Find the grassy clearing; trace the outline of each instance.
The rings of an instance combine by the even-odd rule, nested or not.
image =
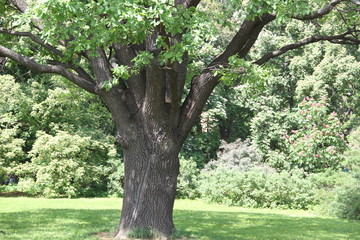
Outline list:
[[[285,240],[316,239],[325,240],[334,239],[353,240],[360,239],[360,222],[320,217],[305,211],[256,209],[247,209],[208,204],[201,201],[177,200],[175,207],[174,218],[175,224],[180,231],[189,232],[198,239],[207,240],[256,239],[273,240],[277,239]],[[91,234],[98,232],[111,232],[115,230],[119,217],[122,200],[105,198],[83,199],[53,199],[31,198],[0,198],[0,240],[22,240],[67,239],[71,240],[84,239],[97,239]]]

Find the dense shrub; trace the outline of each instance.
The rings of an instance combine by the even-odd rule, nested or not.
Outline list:
[[[260,155],[256,149],[252,146],[249,140],[242,142],[241,139],[238,139],[234,142],[230,143],[222,142],[218,156],[217,160],[210,161],[204,168],[202,172],[210,171],[220,167],[232,169],[235,168],[241,171],[246,171],[253,167],[264,168],[268,167],[262,163],[262,159]],[[271,170],[269,167],[267,170]]]
[[[199,190],[203,198],[213,202],[231,205],[250,207],[280,208],[307,209],[314,201],[314,194],[311,190],[312,186],[311,182],[304,178],[301,172],[283,172],[279,173],[275,172],[269,173],[265,173],[261,170],[254,168],[246,172],[242,172],[234,169],[219,168],[212,171],[202,173],[201,177]]]
[[[182,156],[180,158],[180,172],[177,181],[177,198],[184,198],[193,199],[199,196],[198,189],[197,191],[198,185],[198,181],[199,169],[197,168],[197,164],[195,160],[191,159],[187,159]]]
[[[316,207],[315,205],[315,209],[325,214],[343,218],[354,219],[360,219],[360,173],[352,173],[342,172],[334,173],[334,172],[325,176],[322,174],[315,174],[310,178],[316,185],[314,188]]]
[[[333,199],[328,206],[328,212],[336,216],[343,218],[355,219],[360,220],[360,173],[354,173],[352,174],[348,174],[349,176],[345,178],[341,185],[338,186],[334,189],[333,194],[334,195]]]
[[[7,172],[5,170],[0,163],[0,185],[1,185],[7,181],[7,175],[6,177]]]
[[[9,181],[9,176],[16,174],[20,181],[17,189],[33,194],[38,193],[49,197],[62,196],[100,196],[106,193],[108,180],[106,176],[114,170],[109,167],[109,162],[116,154],[113,137],[109,136],[113,131],[110,115],[100,99],[73,86],[69,86],[58,76],[50,76],[25,78],[25,74],[15,80],[13,76],[0,74],[0,184]]]
[[[37,192],[47,197],[54,197],[65,196],[69,197],[98,195],[102,191],[106,191],[106,177],[107,173],[105,167],[107,159],[115,157],[115,151],[111,145],[86,137],[62,131],[58,131],[55,136],[49,135],[43,132],[38,132],[38,137],[30,153],[31,161],[18,167],[17,173],[20,177],[19,186],[25,190],[33,193]]]
[[[360,220],[360,161],[359,163],[360,155],[360,128],[358,128],[349,135],[349,147],[345,154],[345,158],[344,167],[347,172],[339,174],[336,180],[333,188],[324,195],[324,200],[322,205],[322,209],[331,214],[339,217]]]
[[[345,158],[344,167],[349,170],[352,171],[360,172],[360,127],[359,127],[353,131],[349,136],[348,139],[349,143],[348,145],[348,149],[345,153]]]
[[[124,191],[124,185],[123,187],[124,181],[124,164],[122,159],[116,159],[112,158],[108,163],[108,170],[110,173],[108,177],[108,183],[107,187],[108,189],[108,193],[110,196],[123,197]]]
[[[20,84],[16,83],[14,78],[9,75],[0,75],[0,184],[9,180],[7,175],[13,173],[11,168],[24,161],[26,155],[24,151],[25,142],[21,135],[23,135],[22,123],[28,113],[27,111],[28,107],[28,100],[21,89]]]
[[[38,186],[33,178],[23,178],[18,184],[16,190],[18,191],[25,192],[31,195],[36,195],[40,193],[42,193],[42,189]]]
[[[202,171],[200,175],[199,187],[199,191],[202,197],[212,202],[248,207],[272,207],[302,209],[306,209],[314,200],[314,195],[312,191],[312,183],[304,177],[304,172],[299,170],[290,172],[283,172],[279,173],[262,162],[260,157],[255,148],[251,146],[250,142],[243,142],[237,141],[234,143],[222,145],[222,152],[220,152],[218,160],[209,162]]]

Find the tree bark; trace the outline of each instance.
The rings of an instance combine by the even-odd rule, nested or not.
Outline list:
[[[128,233],[137,229],[153,231],[158,237],[165,239],[172,234],[175,228],[172,215],[176,192],[177,177],[179,172],[179,161],[178,157],[179,149],[176,143],[170,138],[166,136],[160,136],[156,139],[149,139],[143,131],[139,131],[136,142],[124,150],[125,170],[125,180],[123,206],[119,225],[116,233],[116,237],[121,238],[125,238]]]
[[[178,156],[181,146],[178,136],[177,124],[168,112],[150,107],[142,107],[137,111],[129,110],[127,114],[123,114],[129,106],[120,107],[119,103],[122,99],[127,97],[126,91],[119,91],[114,88],[109,91],[100,93],[101,96],[111,113],[117,130],[116,136],[118,143],[123,147],[125,170],[125,178],[123,204],[120,221],[116,234],[116,238],[123,239],[134,230],[152,231],[158,237],[162,239],[167,239],[173,233],[175,229],[172,215],[176,192],[177,177],[179,172],[179,161]]]

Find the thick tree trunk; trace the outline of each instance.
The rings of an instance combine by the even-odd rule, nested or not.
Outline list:
[[[113,87],[111,90],[99,92],[102,98],[110,111],[117,130],[116,137],[118,143],[122,146],[124,155],[125,171],[124,197],[122,211],[119,225],[115,236],[120,239],[126,238],[129,233],[136,231],[153,231],[155,235],[163,239],[167,239],[174,231],[174,225],[172,217],[174,201],[175,201],[177,177],[179,172],[179,162],[178,155],[181,147],[182,141],[179,137],[178,130],[177,112],[172,111],[171,107],[165,103],[165,94],[159,96],[157,92],[151,92],[152,85],[148,87],[149,91],[145,94],[143,102],[140,106],[135,104],[129,104],[132,96],[128,89],[123,90],[118,87]],[[150,74],[156,72],[156,68],[153,72],[148,71],[146,82],[156,81],[160,76],[154,76]],[[124,99],[128,100],[125,105]]]
[[[130,233],[135,230],[143,231],[152,231],[157,236],[163,239],[167,239],[172,234],[175,229],[172,216],[176,192],[177,177],[179,172],[179,161],[178,156],[180,148],[174,137],[163,132],[152,131],[149,133],[146,126],[141,126],[133,133],[128,145],[124,147],[125,179],[123,206],[119,225],[116,234],[116,238],[125,238]]]

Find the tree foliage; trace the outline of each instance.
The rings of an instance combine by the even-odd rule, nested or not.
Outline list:
[[[84,196],[98,193],[105,189],[107,171],[106,170],[106,160],[117,157],[115,149],[111,149],[113,146],[99,142],[89,137],[83,137],[62,131],[58,131],[54,136],[49,135],[43,132],[37,132],[37,138],[29,155],[32,161],[18,167],[17,175],[26,180],[30,178],[34,180],[36,189],[47,197],[51,197],[66,196],[70,197],[79,196]]]
[[[108,135],[112,128],[108,115],[102,104],[86,93],[76,94],[79,90],[72,87],[64,89],[62,83],[55,79],[50,85],[47,79],[30,79],[18,83],[12,76],[2,74],[0,83],[1,95],[1,124],[0,128],[1,142],[0,155],[1,183],[8,181],[8,175],[17,176],[19,183],[19,189],[34,194],[39,194],[50,197],[61,196],[89,196],[104,193],[108,190],[106,184],[110,181],[106,175],[114,172],[109,163],[118,157],[114,144],[115,140]]]

